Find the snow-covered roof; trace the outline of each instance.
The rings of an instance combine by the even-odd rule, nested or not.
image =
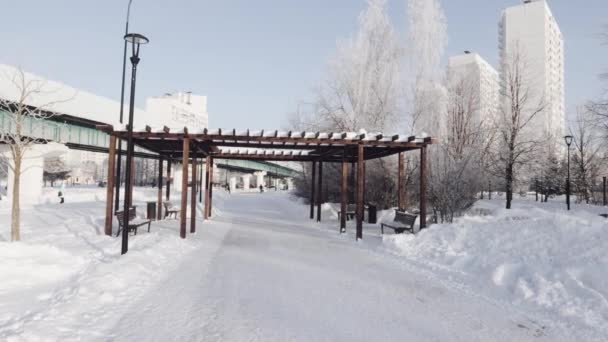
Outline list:
[[[59,82],[53,81],[9,65],[0,64],[0,98],[9,101],[18,102],[21,95],[21,86],[13,82],[20,82],[23,74],[24,83],[36,89],[25,101],[29,106],[38,107],[60,114],[64,114],[98,122],[110,124],[118,123],[119,119],[120,103],[111,99],[93,94],[89,92],[77,89]],[[144,117],[144,110],[135,107],[135,116]],[[124,107],[124,112],[128,114],[128,102]]]

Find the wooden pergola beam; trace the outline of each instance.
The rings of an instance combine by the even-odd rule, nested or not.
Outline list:
[[[186,128],[184,133],[150,132],[143,131],[133,132],[133,136],[135,140],[160,139],[168,139],[181,140],[187,136],[190,138],[205,141],[212,145],[223,146],[229,146],[230,142],[226,142],[228,137],[231,142],[238,141],[249,142],[248,147],[252,147],[253,143],[278,143],[282,145],[284,143],[290,143],[295,145],[283,145],[286,146],[304,146],[328,144],[331,140],[332,145],[357,145],[362,142],[367,146],[398,147],[402,148],[407,147],[414,148],[419,147],[424,144],[429,144],[435,142],[430,138],[424,138],[422,142],[416,142],[416,137],[411,137],[406,141],[396,141],[389,137],[385,139],[381,134],[372,137],[373,140],[365,140],[370,138],[366,134],[361,135],[354,139],[350,139],[342,138],[338,139],[320,138],[320,133],[316,133],[314,138],[274,136],[266,136],[262,135],[252,136],[253,135],[229,136],[219,134],[189,133]],[[119,137],[126,136],[127,131],[114,131],[110,133]],[[305,145],[296,145],[298,144],[307,144]]]

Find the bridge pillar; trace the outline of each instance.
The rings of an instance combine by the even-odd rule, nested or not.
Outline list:
[[[256,177],[256,188],[258,188],[259,190],[260,185],[264,187],[266,187],[266,185],[264,179],[267,173],[266,171],[258,171],[254,172],[254,174]]]
[[[250,187],[250,179],[251,175],[249,174],[244,174],[246,175],[241,175],[243,183],[243,189],[244,191],[248,191]]]
[[[293,180],[292,178],[288,178],[286,179],[287,185],[287,190],[292,190],[293,188]]]
[[[229,188],[230,192],[233,192],[236,188],[236,177],[231,177],[229,180]]]
[[[68,148],[61,144],[53,143],[47,143],[33,146],[26,151],[22,159],[20,185],[20,201],[22,205],[36,204],[40,202],[42,193],[43,183],[43,171],[44,159],[60,156],[68,152]],[[11,196],[14,179],[14,172],[8,167],[8,173],[7,196]],[[0,150],[0,154],[3,154],[12,163],[10,154],[7,150]]]

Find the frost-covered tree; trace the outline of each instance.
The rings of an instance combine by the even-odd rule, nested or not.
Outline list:
[[[57,101],[53,100],[45,101],[45,99],[52,98],[51,94],[57,91],[48,87],[44,81],[32,77],[19,68],[1,73],[0,77],[5,78],[10,87],[7,92],[5,98],[0,98],[0,115],[4,116],[4,125],[0,126],[0,143],[8,147],[8,156],[5,160],[5,165],[13,174],[13,184],[8,184],[11,191],[12,204],[11,213],[11,241],[20,241],[20,185],[22,172],[24,171],[22,167],[23,159],[34,145],[44,143],[46,141],[29,136],[26,124],[29,120],[43,120],[55,115],[52,109],[54,104],[67,100]]]
[[[592,195],[592,186],[596,177],[598,177],[602,160],[601,151],[602,147],[594,115],[583,107],[577,108],[577,115],[571,127],[571,133],[574,138],[573,141],[574,152],[572,156],[573,185],[574,191],[577,195],[577,201],[588,203]]]
[[[306,112],[298,110],[290,119],[291,129],[333,131],[359,131],[363,129],[370,131],[393,131],[399,118],[397,105],[400,93],[402,50],[399,46],[399,40],[387,13],[386,0],[368,0],[366,8],[360,13],[358,20],[358,30],[354,37],[337,43],[337,52],[329,62],[327,76],[317,91],[317,96]],[[392,178],[392,167],[389,167],[390,161],[378,161],[374,160],[367,163],[367,179],[370,189],[383,185],[390,186],[392,180],[376,181],[384,177]],[[324,181],[328,186],[323,196],[330,199],[335,197],[339,188],[331,186],[339,183],[340,173],[335,165],[325,164]],[[369,193],[366,199],[377,203],[381,206],[387,206],[391,200],[382,195],[376,198],[374,193]],[[296,186],[307,186],[307,180],[296,181]],[[310,173],[309,166],[304,166],[306,175]],[[299,193],[306,193],[299,188]]]
[[[354,131],[364,128],[370,130],[382,130],[392,125],[397,113],[396,107],[399,87],[400,63],[401,52],[397,35],[386,12],[386,0],[367,0],[367,8],[359,15],[359,30],[353,38],[338,43],[337,52],[329,64],[328,78],[319,89],[317,100],[314,106],[317,111],[315,126],[319,129]]]
[[[410,115],[410,124],[417,134],[424,132],[434,136],[439,137],[445,134],[444,120],[446,91],[441,81],[443,72],[441,62],[447,43],[447,21],[439,0],[406,0],[408,28],[406,58],[405,86],[406,98],[410,102],[406,106]]]
[[[600,74],[600,78],[605,81],[607,86],[602,95],[598,100],[591,102],[587,105],[587,110],[596,116],[597,127],[601,128],[603,137],[603,143],[608,147],[608,71]],[[604,34],[603,32],[602,38],[605,45],[608,45],[608,27],[607,25]]]
[[[480,104],[479,93],[476,89],[473,77],[465,77],[449,80],[446,125],[447,136],[434,147],[430,159],[432,166],[429,171],[429,199],[436,219],[442,222],[446,221],[452,222],[453,218],[460,215],[474,204],[477,199],[477,194],[483,191],[486,179],[484,172],[485,159],[493,140],[493,131],[483,116],[479,115]]]
[[[58,157],[52,157],[44,160],[43,169],[43,178],[46,186],[46,182],[50,182],[51,187],[54,187],[54,182],[60,180],[64,180],[68,178],[70,172],[62,158]]]
[[[506,198],[506,208],[510,210],[513,197],[514,185],[523,166],[527,166],[538,156],[536,153],[546,140],[542,133],[534,131],[533,123],[546,106],[543,94],[535,94],[532,84],[533,77],[530,73],[522,51],[516,48],[512,54],[506,58],[501,67],[501,108],[498,112],[497,126],[498,141],[492,154],[493,159],[492,163],[493,171],[504,179]]]

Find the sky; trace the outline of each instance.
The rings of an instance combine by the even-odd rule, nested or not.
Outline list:
[[[143,106],[146,97],[161,95],[168,92],[187,91],[208,96],[209,127],[267,129],[285,127],[288,113],[294,112],[299,104],[309,102],[314,98],[314,90],[324,77],[328,60],[335,51],[337,41],[351,36],[357,31],[357,17],[366,5],[364,0],[133,0],[129,31],[145,34],[151,43],[141,48],[136,90],[137,104]],[[17,65],[32,73],[116,100],[120,99],[124,26],[128,0],[18,0],[0,0],[3,11],[0,39],[1,44],[0,63]],[[566,105],[570,114],[577,105],[598,96],[604,86],[597,76],[608,69],[608,46],[602,44],[599,35],[608,23],[608,0],[554,0],[549,3],[565,38]],[[518,0],[442,0],[448,23],[449,42],[445,57],[469,50],[476,51],[496,67],[498,60],[498,22],[502,8],[522,2]],[[405,0],[388,0],[391,19],[405,42],[406,23]]]

